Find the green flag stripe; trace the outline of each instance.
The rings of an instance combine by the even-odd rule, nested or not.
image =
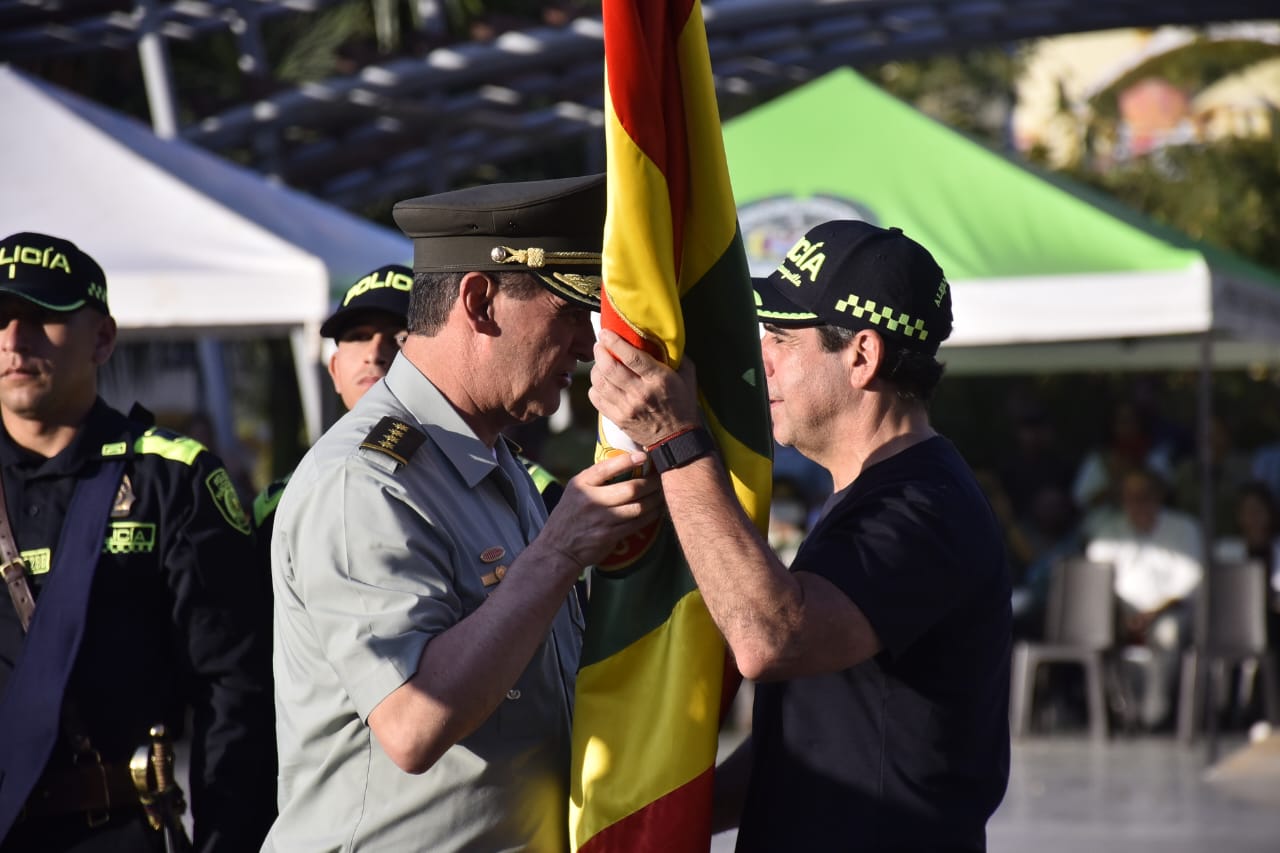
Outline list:
[[[588,626],[581,655],[580,666],[585,667],[617,653],[667,621],[678,601],[695,588],[669,520],[663,523],[651,547],[631,568],[612,573],[596,572],[592,579]],[[654,571],[655,565],[669,566],[667,571]]]
[[[709,330],[710,334],[689,335],[686,344],[688,354],[696,366],[706,403],[725,429],[741,443],[765,459],[771,459],[773,445],[769,418],[760,414],[768,411],[767,391],[759,354],[759,334],[745,253],[742,246],[741,231],[737,230],[730,246],[705,275],[682,296],[681,305],[687,328]],[[744,380],[743,376],[755,378],[754,384]]]

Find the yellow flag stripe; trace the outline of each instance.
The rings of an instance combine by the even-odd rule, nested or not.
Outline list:
[[[685,329],[679,306],[679,295],[674,288],[676,266],[672,236],[673,226],[665,177],[655,164],[634,142],[620,123],[611,105],[606,102],[606,142],[610,156],[607,180],[609,203],[604,232],[603,276],[607,283],[609,299],[621,317],[635,329],[642,330],[665,346],[668,364],[677,364],[683,354]]]
[[[576,716],[594,721],[594,727],[574,726],[570,825],[574,850],[601,830],[696,777],[713,764],[716,755],[723,667],[723,649],[718,630],[708,615],[700,594],[694,591],[681,598],[667,622],[614,655],[583,669],[578,676]],[[590,809],[582,809],[584,786],[593,789]],[[608,777],[616,780],[608,785],[594,784]],[[668,753],[668,744],[680,744],[682,748]],[[627,785],[616,784],[620,774],[625,774]]]
[[[684,98],[688,154],[691,164],[688,206],[683,244],[683,267],[679,270],[681,295],[702,279],[730,247],[737,227],[736,211],[724,150],[711,68],[707,61],[708,49],[701,15],[687,19],[677,44]]]
[[[709,429],[717,442],[726,463],[726,467],[737,498],[747,515],[762,533],[767,531],[769,509],[772,487],[772,460],[757,453],[742,443],[723,426],[712,409],[704,404],[703,413]]]

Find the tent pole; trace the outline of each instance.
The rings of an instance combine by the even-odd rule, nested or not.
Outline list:
[[[141,12],[141,36],[138,43],[138,48],[153,129],[158,137],[168,139],[176,138],[178,126],[171,71],[166,44],[158,29],[158,19],[153,0],[138,0],[138,8]]]
[[[318,323],[310,322],[301,327],[294,328],[289,335],[301,401],[308,443],[313,445],[322,433],[321,373],[325,370],[321,360],[321,340]]]
[[[1200,489],[1199,501],[1202,538],[1202,555],[1203,577],[1196,600],[1194,643],[1197,661],[1196,672],[1204,671],[1208,662],[1206,642],[1209,628],[1210,610],[1209,574],[1213,571],[1214,503],[1212,444],[1213,396],[1213,347],[1212,332],[1206,331],[1201,338],[1198,390],[1197,423],[1197,447]],[[1217,708],[1211,688],[1212,678],[1197,678],[1197,683],[1205,692],[1191,691],[1198,706],[1205,709],[1206,740],[1206,761],[1210,764],[1217,760],[1218,742]]]
[[[203,392],[201,404],[209,418],[217,445],[216,451],[224,457],[236,451],[236,436],[229,379],[224,358],[224,352],[220,339],[202,334],[196,341],[197,360],[202,380]]]

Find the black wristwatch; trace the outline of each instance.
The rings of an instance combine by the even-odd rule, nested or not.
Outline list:
[[[660,474],[672,469],[682,467],[704,456],[714,452],[717,448],[709,432],[703,427],[699,427],[680,433],[649,448],[648,452],[655,471]]]

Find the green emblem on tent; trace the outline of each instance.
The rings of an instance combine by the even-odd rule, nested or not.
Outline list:
[[[240,502],[238,495],[228,473],[225,468],[219,468],[206,478],[206,484],[213,498],[215,504],[225,519],[232,527],[246,535],[250,534],[251,529],[248,517]]]

